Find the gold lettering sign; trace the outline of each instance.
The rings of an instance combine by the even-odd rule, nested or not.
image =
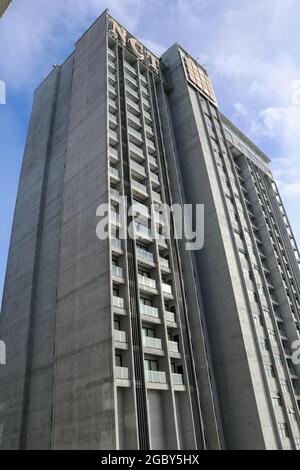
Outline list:
[[[184,54],[184,64],[188,80],[201,92],[206,95],[209,99],[211,101],[217,106],[217,101],[212,85],[211,81],[206,73],[199,64]]]
[[[157,58],[136,39],[129,34],[123,27],[112,18],[108,14],[107,16],[108,33],[112,35],[116,39],[120,41],[122,45],[127,47],[135,54],[137,58],[151,68],[155,73],[160,74],[160,63],[158,58]]]

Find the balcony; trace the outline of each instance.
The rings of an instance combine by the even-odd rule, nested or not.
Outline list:
[[[173,385],[183,386],[182,385],[184,384],[183,380],[183,376],[182,374],[178,374],[172,373],[172,381]]]
[[[148,85],[148,83],[147,79],[144,75],[140,74],[140,79],[141,83],[146,84],[144,85]]]
[[[141,120],[137,117],[132,114],[133,113],[128,112],[127,115],[130,126],[136,129],[141,129],[142,125]]]
[[[158,309],[153,307],[144,305],[145,304],[140,304],[140,308],[141,314],[146,316],[154,318],[159,319],[159,313]]]
[[[144,153],[143,150],[134,144],[132,143],[130,143],[129,146],[130,156],[139,161],[144,161],[145,159]]]
[[[113,249],[120,251],[122,251],[122,241],[116,238],[112,238],[111,241],[111,245]]]
[[[169,262],[170,261],[164,258],[161,257],[159,258],[160,264],[161,267],[166,269],[169,270],[170,270]]]
[[[143,97],[142,100],[144,108],[147,112],[151,110],[151,104],[149,100]]]
[[[124,367],[117,367],[116,365],[115,370],[115,378],[118,380],[129,380],[129,369]]]
[[[109,158],[112,163],[117,163],[119,160],[119,152],[115,149],[111,147],[109,147]]]
[[[143,346],[147,348],[153,349],[162,350],[162,341],[161,339],[145,336],[143,336]]]
[[[159,203],[162,203],[162,199],[161,194],[154,191],[152,193],[153,200]]]
[[[179,352],[179,346],[177,342],[169,341],[168,342],[168,348],[170,352],[178,354]]]
[[[127,97],[131,100],[137,103],[139,102],[140,98],[138,93],[131,88],[127,87],[126,92]]]
[[[154,139],[154,135],[153,128],[147,124],[145,124],[145,128],[147,137],[151,139]]]
[[[127,96],[127,105],[128,111],[137,116],[139,116],[141,112],[139,105],[138,105],[129,98]]]
[[[113,307],[123,310],[125,309],[125,303],[124,299],[116,296],[113,296]]]
[[[151,115],[149,112],[145,111],[144,114],[145,122],[148,124],[152,124],[153,122]]]
[[[121,267],[114,265],[112,265],[112,274],[117,277],[122,278],[123,278],[123,269]]]
[[[119,182],[120,181],[119,172],[118,170],[112,167],[111,166],[109,170],[110,172],[110,176],[111,180],[115,182]]]
[[[117,224],[121,223],[120,222],[120,217],[118,213],[114,211],[111,210],[110,213],[110,215],[112,223]]]
[[[129,136],[130,141],[137,145],[142,145],[144,141],[143,142],[143,138],[142,134],[129,126],[128,128]]]
[[[137,202],[134,199],[133,204],[133,206],[132,207],[134,215],[140,215],[147,218],[150,218],[150,214],[149,209],[148,207],[141,203]]]
[[[111,197],[115,199],[116,200],[118,200],[120,196],[120,192],[116,189],[114,188],[110,188],[110,193]]]
[[[149,242],[152,241],[152,237],[151,230],[147,227],[141,224],[135,224],[135,233],[137,237],[143,239],[143,241]]]
[[[117,95],[117,92],[115,87],[111,85],[108,86],[109,96],[110,98],[115,99]]]
[[[146,261],[152,263],[150,264],[154,264],[154,258],[153,254],[149,252],[138,247],[136,247],[136,253],[138,257],[139,258]]]
[[[149,162],[151,170],[157,170],[158,166],[157,163],[157,159],[155,157],[149,156]]]
[[[115,62],[109,57],[108,60],[108,66],[110,71],[115,72],[116,68]]]
[[[167,383],[166,374],[165,372],[155,371],[146,370],[145,373],[145,378],[147,382],[161,384],[165,384]]]
[[[162,282],[162,287],[163,293],[168,295],[169,296],[173,296],[172,291],[172,287],[170,285],[163,283]]]
[[[176,322],[175,314],[174,313],[169,311],[165,311],[164,316],[165,314],[165,320],[168,322],[175,324]]]
[[[114,330],[114,341],[121,343],[127,343],[127,336],[126,332],[125,332],[118,330]]]
[[[116,113],[117,109],[117,105],[115,101],[111,99],[108,100],[109,104],[109,111],[113,113],[113,114]]]
[[[139,275],[138,277],[138,281],[140,286],[155,290],[156,290],[156,281],[150,278],[144,277],[146,276]]]
[[[141,83],[141,91],[143,95],[147,98],[149,97],[149,93],[148,88],[147,88],[143,85]]]
[[[151,154],[155,154],[156,152],[156,148],[152,141],[147,140],[147,144],[148,152]]]
[[[127,62],[124,62],[125,70],[126,68],[125,72],[127,72],[127,71],[134,77],[138,76],[137,75],[136,69],[131,65]]]
[[[151,172],[150,174],[152,183],[152,186],[156,188],[160,186],[160,182],[159,177]]]
[[[118,126],[118,121],[116,115],[109,113],[109,123],[110,129],[114,129],[113,130],[117,128]]]
[[[110,72],[108,72],[108,75],[109,83],[113,85],[114,87],[116,84],[116,75]]]
[[[142,179],[145,179],[146,177],[146,172],[145,168],[141,165],[132,160],[131,160],[130,164],[132,173],[136,176]]]
[[[118,134],[114,131],[110,129],[109,132],[109,141],[112,146],[114,146],[118,145],[119,141]]]
[[[137,193],[139,197],[143,196],[146,200],[149,196],[148,190],[146,186],[142,184],[137,181],[132,179],[131,182],[134,193]]]

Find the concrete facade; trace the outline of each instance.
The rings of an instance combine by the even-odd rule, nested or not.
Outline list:
[[[161,57],[159,74],[124,43],[124,32],[105,11],[78,42],[73,53],[62,66],[56,66],[35,93],[17,200],[0,321],[0,338],[7,344],[7,366],[0,366],[0,449],[300,449],[299,416],[299,370],[291,363],[292,343],[299,338],[299,302],[300,296],[299,253],[275,183],[268,167],[269,160],[234,126],[221,114],[212,98],[192,84],[185,68],[185,60],[194,61],[179,45],[174,45]],[[186,252],[184,240],[175,240],[173,216],[170,224],[160,212],[162,204],[205,204],[205,248],[195,252]],[[122,214],[121,195],[137,208],[130,218],[137,238],[124,240],[120,236]],[[109,203],[108,222],[109,238],[101,241],[97,236],[97,207]],[[149,223],[153,218],[159,238],[153,240],[149,233]],[[166,226],[172,235],[169,240],[162,237]]]

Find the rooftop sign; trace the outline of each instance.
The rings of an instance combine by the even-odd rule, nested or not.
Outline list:
[[[160,71],[160,63],[158,58],[154,55],[146,48],[134,37],[124,28],[111,17],[107,14],[107,30],[109,35],[114,39],[121,43],[125,47],[131,51],[137,58],[147,66],[154,72],[159,75]]]
[[[203,94],[217,107],[217,100],[213,88],[212,84],[206,72],[197,62],[184,52],[182,51],[183,62],[187,80]]]

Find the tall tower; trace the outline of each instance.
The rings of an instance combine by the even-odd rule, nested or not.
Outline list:
[[[61,66],[56,66],[36,91],[24,157],[12,233],[0,323],[0,337],[7,346],[7,365],[0,368],[0,449],[299,449],[299,367],[292,365],[292,343],[299,338],[299,272],[295,242],[275,184],[268,166],[269,160],[219,112],[212,86],[205,70],[177,44],[168,50],[160,60],[105,11],[77,43],[74,51]],[[163,205],[205,204],[205,242],[202,250],[186,251],[186,239],[176,240],[175,214],[170,219],[161,212]],[[107,238],[101,232],[103,211],[107,211]],[[132,236],[123,237],[129,226]],[[125,203],[132,209],[128,215]]]
[[[275,183],[268,165],[270,161],[261,151],[218,111],[216,99],[206,71],[180,47],[175,45],[161,57],[166,69],[165,78],[171,89],[168,100],[175,144],[168,148],[168,159],[173,185],[180,179],[186,202],[205,204],[205,247],[194,254],[194,266],[199,276],[210,345],[227,448],[252,449],[299,449],[299,399],[299,367],[292,363],[293,342],[299,340],[299,301],[300,297],[299,252]]]

